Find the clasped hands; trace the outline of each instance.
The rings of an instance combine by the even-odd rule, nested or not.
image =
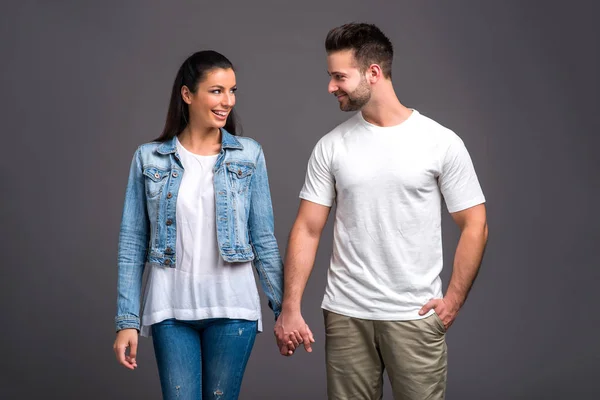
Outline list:
[[[274,333],[277,345],[280,351],[280,354],[284,356],[289,356],[293,355],[296,349],[303,344],[306,351],[308,352],[312,352],[312,348],[311,346],[315,341],[313,334],[309,327],[305,322],[302,316],[299,312],[295,313],[288,313],[282,312],[277,320],[274,329]]]

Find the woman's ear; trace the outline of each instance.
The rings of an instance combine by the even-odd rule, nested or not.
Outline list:
[[[190,105],[192,101],[192,94],[188,87],[185,85],[183,85],[181,89],[181,95],[183,100],[186,104]]]

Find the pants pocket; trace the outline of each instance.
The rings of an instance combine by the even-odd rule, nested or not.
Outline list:
[[[444,324],[440,317],[438,315],[434,309],[433,315],[436,322],[439,328],[441,329],[442,333],[446,333],[446,329]]]

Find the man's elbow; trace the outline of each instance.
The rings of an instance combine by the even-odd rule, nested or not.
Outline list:
[[[483,224],[483,242],[486,243],[487,243],[488,239],[488,233],[489,231],[487,222],[486,220]]]
[[[488,225],[486,220],[482,220],[478,221],[476,220],[472,220],[466,222],[463,227],[462,232],[468,236],[474,238],[479,238],[485,243],[487,242],[489,229],[488,230]]]
[[[320,236],[323,228],[320,228],[304,221],[296,221],[293,228],[292,235],[299,239],[319,240]]]

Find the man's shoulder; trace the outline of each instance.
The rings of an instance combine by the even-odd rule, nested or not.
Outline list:
[[[415,118],[415,129],[419,130],[419,133],[431,136],[432,139],[436,141],[446,141],[451,142],[457,139],[460,140],[458,136],[454,131],[450,129],[433,119],[415,110],[416,113]]]
[[[349,134],[356,131],[361,125],[360,122],[360,117],[358,113],[355,114],[343,122],[339,124],[319,139],[319,143],[333,145],[337,142],[342,140]]]

